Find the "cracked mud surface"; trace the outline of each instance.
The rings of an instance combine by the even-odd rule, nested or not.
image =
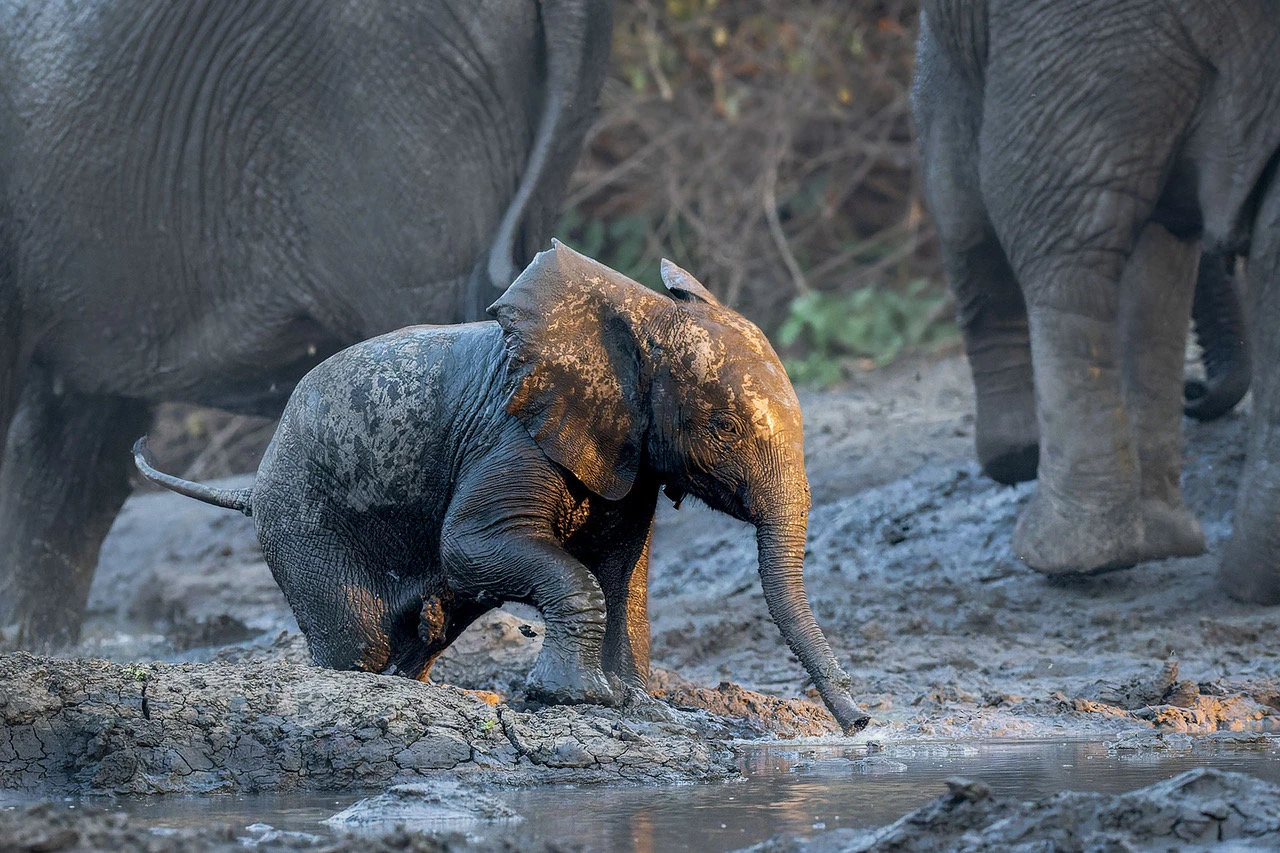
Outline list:
[[[688,722],[648,722],[632,714],[604,709],[547,708],[529,713],[491,704],[460,689],[360,673],[339,673],[289,663],[117,665],[99,661],[41,659],[20,653],[0,656],[0,789],[85,790],[123,794],[320,790],[385,787],[447,772],[453,777],[509,784],[709,781],[737,775],[732,760],[721,744],[699,732],[697,715],[687,714]]]

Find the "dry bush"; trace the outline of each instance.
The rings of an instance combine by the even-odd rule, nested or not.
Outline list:
[[[917,278],[939,281],[932,231],[920,212],[917,162],[911,135],[909,99],[917,9],[915,0],[885,2],[742,0],[628,0],[617,9],[612,66],[600,111],[569,193],[565,225],[571,242],[647,283],[656,284],[657,259],[665,253],[703,277],[708,286],[771,333],[779,328],[796,296],[812,291],[845,293],[865,287],[900,289]]]

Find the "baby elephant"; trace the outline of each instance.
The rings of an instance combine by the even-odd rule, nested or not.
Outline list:
[[[661,273],[670,295],[655,292],[557,242],[534,261],[489,310],[498,322],[410,327],[347,348],[316,367],[297,385],[250,489],[222,490],[181,480],[151,468],[140,440],[134,454],[144,476],[174,491],[254,516],[264,556],[297,618],[317,665],[425,678],[433,661],[478,616],[508,600],[532,604],[546,620],[545,643],[528,681],[528,695],[546,702],[618,704],[643,695],[649,670],[648,547],[659,488],[676,501],[687,493],[757,528],[759,569],[770,614],[845,732],[861,730],[869,719],[850,698],[850,683],[815,621],[801,579],[809,504],[799,403],[776,354],[758,328],[721,304],[687,272],[664,260]]]

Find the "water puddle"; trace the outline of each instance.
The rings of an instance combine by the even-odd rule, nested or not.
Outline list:
[[[944,778],[960,775],[983,780],[997,795],[1028,799],[1064,790],[1118,793],[1142,787],[1200,765],[1238,771],[1280,784],[1280,750],[1269,744],[1252,749],[1201,742],[1181,752],[1110,749],[1100,741],[893,745],[869,756],[864,748],[771,746],[748,749],[741,758],[746,781],[709,785],[638,788],[557,788],[492,792],[492,796],[526,818],[520,825],[498,824],[471,834],[518,834],[586,845],[592,849],[640,852],[688,850],[710,853],[738,849],[780,834],[812,835],[825,829],[870,827],[887,824],[945,791]],[[116,805],[147,825],[167,828],[221,821],[240,827],[266,823],[278,829],[329,835],[322,821],[360,798],[355,795],[173,797],[120,801]]]

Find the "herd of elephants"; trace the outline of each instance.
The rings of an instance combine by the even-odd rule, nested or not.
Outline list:
[[[809,504],[799,402],[766,337],[677,265],[663,262],[664,293],[648,289],[549,238],[607,70],[613,0],[15,0],[0,5],[0,428],[8,434],[0,471],[0,626],[9,645],[54,649],[76,643],[100,545],[127,495],[133,465],[162,486],[253,515],[265,558],[297,617],[317,665],[419,676],[476,617],[507,600],[534,604],[546,619],[546,641],[528,683],[530,696],[552,702],[642,702],[648,671],[647,563],[652,519],[661,491],[677,503],[686,494],[756,526],[762,584],[771,616],[846,732],[867,724],[805,598],[802,575]],[[1181,496],[1182,413],[1213,418],[1254,392],[1246,467],[1219,575],[1226,592],[1244,601],[1280,604],[1280,374],[1280,139],[1280,0],[923,0],[913,103],[926,189],[976,386],[978,460],[995,480],[1039,482],[1012,535],[1016,555],[1041,573],[1094,573],[1206,550],[1203,532]],[[158,472],[138,439],[160,401],[181,401],[282,418],[252,488],[220,490]],[[1208,380],[1184,384],[1185,344],[1193,315]]]

